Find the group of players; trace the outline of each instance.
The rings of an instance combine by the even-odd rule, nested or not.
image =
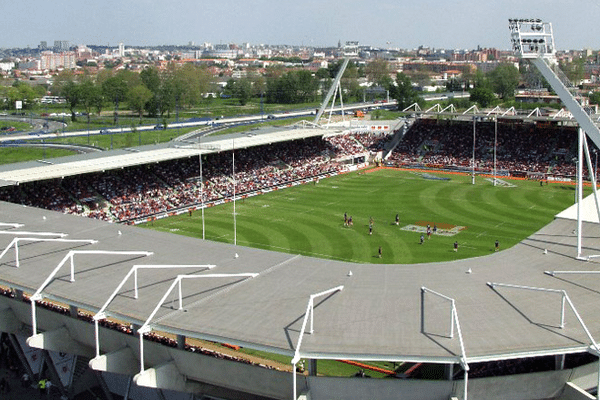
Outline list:
[[[438,229],[435,223],[432,228],[430,224],[427,224],[426,231],[427,239],[430,239],[432,234],[436,234]],[[346,227],[353,226],[353,221],[352,216],[348,216],[347,211],[344,214],[344,226]],[[369,235],[372,235],[373,231],[374,220],[372,216],[369,219]],[[457,253],[459,245],[457,240],[453,244],[453,251]],[[399,226],[400,220],[398,212],[395,217],[395,225]],[[420,244],[423,245],[425,241],[425,235],[421,233],[420,238]],[[499,249],[499,242],[500,241],[496,240],[494,245],[495,249],[493,250],[498,251]],[[378,258],[382,258],[382,248],[383,247],[379,246],[378,251]]]

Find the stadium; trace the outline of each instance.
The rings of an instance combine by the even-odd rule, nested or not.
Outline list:
[[[577,204],[556,214],[553,220],[509,248],[478,257],[427,263],[356,262],[253,248],[237,243],[236,203],[275,192],[316,187],[340,176],[357,176],[372,164],[428,173],[424,180],[448,171],[491,186],[517,177],[571,189],[565,182],[583,174],[583,161],[575,165],[571,158],[583,149],[574,120],[484,111],[472,114],[416,113],[419,118],[335,129],[307,126],[205,139],[182,146],[174,144],[54,160],[48,164],[30,163],[13,165],[0,171],[1,227],[0,283],[2,287],[0,329],[27,373],[46,370],[68,395],[76,394],[93,384],[125,398],[320,399],[453,399],[586,399],[598,390],[600,349],[594,339],[600,335],[596,258],[600,251],[597,234],[598,216],[592,196],[582,200],[583,190],[577,190]],[[233,240],[227,243],[141,228],[137,224],[158,224],[180,214],[184,217],[232,205]],[[218,343],[237,350],[244,348],[289,357],[292,373],[198,346],[194,339]],[[364,368],[359,377],[332,377],[319,374],[320,365],[328,360],[346,360]],[[373,361],[415,365],[402,374],[394,370],[389,378],[365,379],[374,370]],[[428,376],[431,366],[438,366],[442,376]],[[496,153],[496,137],[501,139],[503,152]],[[480,146],[471,140],[477,130]],[[447,242],[459,241],[460,231]]]

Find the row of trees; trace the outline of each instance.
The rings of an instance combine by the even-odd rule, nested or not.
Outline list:
[[[515,90],[521,79],[521,73],[513,64],[501,64],[495,69],[485,74],[479,71],[472,74],[463,74],[460,79],[452,78],[446,83],[446,90],[451,92],[464,91],[470,92],[470,102],[477,103],[484,108],[498,101],[506,101],[514,99]],[[388,91],[391,97],[398,102],[398,109],[402,110],[415,103],[422,105],[423,101],[412,81],[422,81],[423,70],[409,76],[401,72],[396,74],[395,81],[391,79],[389,64],[383,60],[377,60],[366,65],[365,72],[368,80]]]
[[[83,108],[89,116],[93,112],[101,113],[107,107],[114,108],[114,123],[117,124],[118,110],[126,107],[141,116],[145,113],[152,117],[170,116],[170,112],[200,104],[202,94],[216,92],[215,78],[207,68],[189,64],[180,65],[172,63],[164,71],[151,66],[138,73],[126,70],[104,69],[96,75],[86,73],[76,74],[66,69],[56,77],[52,88],[53,94],[65,97],[74,120],[75,110]],[[319,102],[331,85],[342,64],[342,60],[329,64],[328,68],[321,68],[316,73],[302,69],[287,69],[282,66],[267,67],[264,73],[252,68],[246,70],[243,78],[229,80],[222,93],[245,106],[252,98],[274,104],[293,104]],[[445,86],[447,91],[468,91],[472,102],[484,107],[514,99],[515,90],[520,83],[524,83],[529,87],[549,87],[538,72],[525,63],[518,69],[512,64],[506,63],[485,74],[479,71],[462,74],[460,78],[450,79]],[[412,82],[422,80],[419,76],[397,73],[394,78],[388,62],[379,58],[361,67],[350,61],[341,82],[345,101],[361,101],[366,92],[376,90],[360,88],[358,77],[366,77],[369,82],[398,101],[398,108],[402,109],[416,102],[422,102]],[[24,100],[25,107],[34,104],[34,99],[43,95],[25,83],[17,83],[10,87],[0,87],[0,96],[8,107],[17,100]],[[581,77],[583,69],[581,63],[575,62],[561,66],[574,81]]]
[[[170,64],[168,68],[161,71],[153,67],[145,69],[139,74],[128,70],[115,71],[110,69],[103,70],[95,76],[89,74],[77,75],[69,70],[62,71],[55,79],[52,89],[53,94],[64,97],[67,101],[73,120],[75,120],[75,110],[79,107],[83,108],[89,117],[92,112],[101,113],[109,104],[114,106],[114,123],[117,124],[118,115],[117,111],[126,105],[141,117],[145,111],[151,116],[161,117],[181,108],[196,106],[201,101],[201,94],[213,91],[214,79],[208,69],[189,64],[182,65]]]
[[[317,102],[321,100],[320,95],[326,93],[338,72],[342,62],[330,63],[329,68],[321,68],[315,73],[305,69],[287,70],[280,66],[269,67],[263,75],[252,69],[247,70],[245,77],[238,79],[229,79],[224,90],[224,95],[236,98],[241,105],[245,105],[251,98],[263,98],[267,103],[278,104],[295,104]],[[358,83],[359,69],[354,63],[349,63],[341,82],[342,89],[351,100],[358,100],[363,97]]]
[[[0,85],[0,109],[13,109],[17,100],[22,102],[23,109],[32,109],[36,103],[35,100],[45,95],[46,89],[42,86],[32,86],[20,81],[16,81],[10,86],[4,86]]]

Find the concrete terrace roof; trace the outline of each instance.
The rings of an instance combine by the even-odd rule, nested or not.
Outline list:
[[[262,250],[213,242],[5,203],[0,203],[0,222],[17,222],[25,224],[19,229],[0,227],[5,230],[65,232],[68,239],[97,239],[97,244],[43,242],[21,243],[20,248],[20,267],[16,268],[12,249],[0,261],[0,283],[32,293],[36,291],[69,250],[134,250],[155,252],[149,257],[114,255],[75,255],[75,281],[70,283],[68,263],[43,291],[43,296],[97,312],[134,265],[215,265],[215,269],[191,268],[139,270],[139,299],[133,298],[133,280],[128,282],[107,309],[107,314],[138,324],[145,321],[178,274],[259,273],[253,279],[233,278],[187,279],[182,283],[184,310],[177,310],[176,294],[172,294],[153,320],[153,327],[158,330],[291,355],[296,348],[309,296],[343,284],[343,290],[314,300],[314,333],[303,336],[301,357],[456,363],[461,353],[456,329],[450,339],[450,302],[429,293],[422,297],[421,288],[425,287],[455,300],[468,362],[585,351],[591,343],[570,308],[566,308],[564,328],[560,328],[561,298],[559,294],[502,287],[490,288],[487,281],[566,291],[595,340],[600,340],[600,300],[598,275],[546,275],[547,270],[598,270],[598,262],[576,260],[575,220],[559,218],[512,248],[482,257],[452,262],[408,265],[357,264]],[[584,254],[600,254],[597,224],[584,223]],[[14,236],[1,234],[0,248],[5,248]]]
[[[27,182],[61,178],[65,177],[128,167],[194,156],[239,148],[245,148],[273,143],[303,139],[316,136],[322,136],[333,131],[321,128],[279,127],[274,127],[237,134],[210,136],[203,138],[199,141],[172,141],[161,145],[151,146],[144,146],[131,149],[123,149],[98,153],[91,153],[53,159],[0,166],[0,186],[7,186]]]

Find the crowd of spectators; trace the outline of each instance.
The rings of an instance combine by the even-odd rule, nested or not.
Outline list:
[[[469,378],[475,378],[512,375],[539,372],[556,370],[556,360],[555,356],[542,356],[544,357],[521,358],[470,364]],[[568,369],[573,368],[593,362],[598,358],[588,353],[577,353],[575,354],[566,354],[564,361],[564,367]]]
[[[496,168],[506,174],[522,176],[529,174],[541,174],[559,176],[572,176],[576,173],[574,159],[577,145],[577,128],[555,125],[541,126],[531,123],[522,123],[515,121],[498,122],[497,136],[494,122],[476,122],[474,131],[473,121],[441,121],[430,119],[422,119],[413,124],[387,161],[399,165],[416,165],[443,168],[471,169],[473,165],[473,149],[475,153],[475,168],[477,172],[486,173],[493,171],[494,165],[494,147],[496,143]],[[473,145],[475,135],[475,147]]]
[[[201,179],[199,157],[193,157],[48,181],[32,182],[0,189],[1,200],[114,222],[129,222],[181,210],[196,208],[200,205],[232,198],[233,194],[242,195],[342,171],[349,159],[368,154],[372,155],[385,148],[393,136],[356,131],[322,138],[316,137],[249,148],[203,155]],[[475,126],[475,147],[473,143],[474,130],[472,121],[420,119],[412,125],[386,161],[390,165],[469,170],[473,168],[473,151],[476,173],[491,173],[494,167],[494,148],[496,148],[496,169],[500,175],[573,177],[577,166],[573,161],[577,147],[577,128],[546,124],[542,126],[514,121],[498,122],[497,136],[494,123],[478,121]]]
[[[260,363],[254,363],[245,358],[223,353],[197,345],[192,345],[186,343],[184,347],[185,350],[221,359],[255,365],[269,369],[273,369],[273,367]],[[130,335],[134,335],[134,329],[133,325],[107,319],[103,319],[98,322],[100,326]],[[156,332],[144,333],[144,339],[158,343],[169,347],[176,348],[178,347],[177,341],[169,337]],[[44,300],[36,302],[37,305],[48,310],[64,315],[70,315],[70,309],[51,301]],[[94,323],[93,314],[81,310],[77,310],[77,318],[90,323]],[[11,298],[15,298],[14,291],[8,288],[0,287],[0,295]],[[27,303],[30,303],[30,297],[24,294],[22,300]]]
[[[232,198],[233,194],[242,195],[342,171],[348,160],[361,155],[374,154],[384,149],[394,136],[358,131],[344,133],[323,138],[316,137],[249,148],[203,155],[201,179],[200,160],[196,157],[64,178],[59,180],[32,182],[0,189],[1,200],[114,222],[126,222],[144,219],[178,210],[193,209],[200,205]],[[386,161],[389,165],[460,169],[470,171],[473,167],[473,148],[475,152],[475,170],[479,173],[491,173],[494,167],[494,146],[496,150],[496,167],[499,174],[522,176],[533,174],[544,176],[573,177],[577,165],[573,162],[577,146],[577,129],[572,127],[505,121],[498,123],[497,136],[494,123],[478,121],[475,126],[475,146],[473,146],[473,121],[419,119],[412,125]],[[235,162],[235,180],[233,175]]]
[[[382,147],[389,139],[390,135],[367,133],[345,133],[324,139],[316,137],[237,150],[203,155],[201,179],[200,160],[195,157],[71,177],[58,180],[28,183],[0,189],[0,200],[32,206],[114,222],[124,222],[137,220],[230,198],[235,194],[241,195],[341,171],[345,168],[344,159],[360,153],[366,154]],[[233,175],[235,166],[235,180]]]

